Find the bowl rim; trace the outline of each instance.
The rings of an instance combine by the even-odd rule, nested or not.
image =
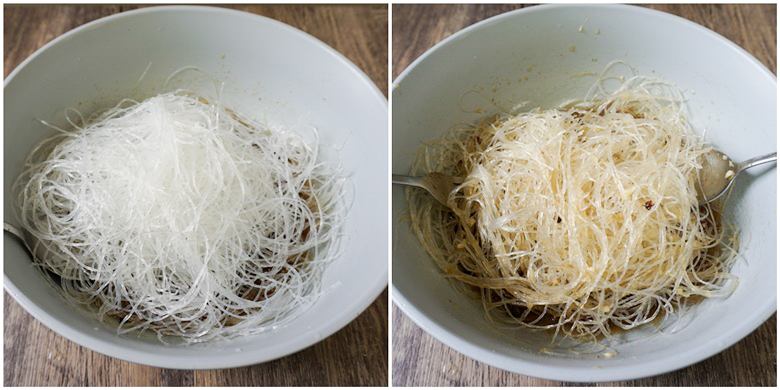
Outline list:
[[[540,12],[550,9],[560,8],[617,9],[631,10],[653,16],[667,18],[687,25],[692,28],[721,40],[744,57],[758,66],[776,81],[777,76],[773,73],[762,63],[740,46],[720,34],[701,25],[679,16],[669,13],[636,5],[622,4],[540,4],[508,11],[482,20],[464,28],[443,39],[427,50],[406,67],[393,82],[394,87],[402,81],[415,68],[433,52],[459,39],[464,35],[469,34],[475,30],[483,28],[490,24],[498,22],[506,18],[512,18],[518,14]]]
[[[350,323],[378,299],[383,290],[387,288],[389,271],[387,267],[383,267],[374,277],[371,287],[345,307],[340,317],[334,316],[319,325],[325,325],[316,332],[308,332],[289,342],[278,344],[273,348],[260,353],[256,350],[237,349],[229,356],[219,359],[203,359],[188,357],[170,356],[117,346],[93,337],[87,332],[57,319],[49,314],[24,294],[4,272],[4,289],[25,311],[45,326],[56,333],[79,345],[105,355],[133,363],[163,368],[178,369],[222,369],[239,367],[263,363],[284,357],[308,348],[334,334]],[[388,109],[388,100],[375,83],[358,67],[342,54],[317,38],[299,29],[278,20],[261,15],[239,10],[214,6],[192,5],[158,5],[115,13],[80,25],[56,37],[39,48],[11,71],[4,81],[4,88],[30,63],[48,49],[66,40],[72,39],[82,32],[120,19],[153,13],[183,12],[218,13],[233,17],[254,19],[254,23],[270,25],[283,29],[289,34],[315,45],[337,60],[340,65],[345,67],[361,81],[370,93],[371,97]],[[21,246],[16,241],[6,237],[3,244]]]
[[[604,368],[597,370],[582,368],[553,366],[505,356],[489,349],[473,344],[466,339],[452,332],[415,306],[412,299],[399,290],[393,282],[391,288],[393,303],[418,326],[437,340],[460,353],[483,363],[511,372],[541,378],[560,381],[589,382],[605,382],[637,379],[667,373],[695,364],[719,353],[735,344],[754,331],[771,317],[777,310],[777,293],[757,308],[756,315],[748,319],[739,330],[735,330],[724,338],[722,343],[707,343],[684,353],[661,360],[628,364],[618,368]],[[563,8],[612,9],[634,12],[651,17],[670,20],[704,34],[724,44],[726,48],[743,57],[773,83],[776,89],[777,77],[766,66],[737,44],[717,33],[692,21],[670,13],[639,6],[620,4],[543,4],[508,11],[483,20],[468,26],[447,37],[430,48],[406,67],[393,82],[392,91],[397,91],[399,86],[414,69],[436,51],[451,44],[466,35],[495,23],[522,15]]]

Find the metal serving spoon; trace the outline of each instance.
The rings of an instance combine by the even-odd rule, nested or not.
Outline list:
[[[463,178],[456,178],[442,173],[434,172],[421,177],[417,177],[392,174],[392,183],[418,187],[424,189],[432,195],[437,201],[446,206],[449,195],[455,187],[463,182]]]
[[[701,163],[702,167],[699,172],[699,177],[697,188],[697,199],[700,205],[713,201],[723,195],[732,184],[739,173],[748,168],[777,160],[777,152],[753,158],[740,163],[734,163],[728,156],[717,150],[713,150],[703,155]]]
[[[4,221],[4,231],[10,234],[21,243],[31,256],[34,256],[32,250],[28,244],[21,229],[14,226]]]
[[[721,152],[713,150],[703,155],[699,175],[700,183],[697,187],[697,199],[700,205],[713,201],[725,193],[739,173],[748,168],[777,160],[777,152],[747,160],[741,163],[735,163],[727,156]],[[464,181],[460,178],[455,178],[438,172],[434,172],[424,176],[416,177],[392,174],[392,182],[396,184],[415,186],[425,189],[438,201],[446,206],[449,193],[459,184]]]

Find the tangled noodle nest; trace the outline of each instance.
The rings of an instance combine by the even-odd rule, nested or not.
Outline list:
[[[694,133],[683,114],[683,98],[677,89],[663,82],[640,77],[626,79],[615,93],[605,93],[603,77],[585,101],[560,109],[534,109],[527,113],[489,118],[473,126],[453,129],[448,135],[421,148],[411,173],[415,176],[437,171],[466,179],[449,197],[447,208],[419,190],[406,190],[413,228],[423,246],[446,276],[478,289],[487,312],[504,323],[552,330],[570,339],[595,341],[610,337],[616,328],[631,329],[677,311],[699,299],[728,296],[736,286],[736,278],[728,272],[737,254],[737,233],[722,222],[714,205],[697,205],[695,185],[699,156],[711,149]]]
[[[199,342],[259,333],[281,326],[311,306],[319,294],[319,278],[325,266],[333,259],[345,214],[340,164],[320,162],[318,145],[307,145],[300,136],[268,127],[192,93],[180,91],[158,95],[142,102],[125,101],[94,119],[71,121],[73,127],[41,143],[29,156],[24,171],[13,187],[22,227],[33,237],[36,262],[68,301],[80,307],[88,306],[102,321],[116,324],[119,333],[152,331],[163,341]]]

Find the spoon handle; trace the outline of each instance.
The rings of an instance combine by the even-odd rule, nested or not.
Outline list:
[[[30,246],[25,239],[21,229],[4,221],[4,231],[7,232],[22,244],[27,250],[31,256],[33,256],[33,252]]]
[[[410,176],[401,175],[393,174],[392,177],[392,183],[421,187],[420,181],[419,178]]]
[[[745,161],[739,164],[739,171],[745,170],[754,166],[759,165],[777,160],[777,152],[775,152],[770,154],[753,158]]]
[[[4,231],[6,231],[14,236],[18,239],[22,241],[23,241],[23,236],[20,229],[4,221]]]

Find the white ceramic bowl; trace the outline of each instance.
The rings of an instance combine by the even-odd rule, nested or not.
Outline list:
[[[661,77],[688,92],[691,120],[698,129],[708,128],[707,138],[736,161],[776,151],[776,77],[748,53],[716,33],[681,18],[644,8],[618,5],[553,5],[532,7],[503,14],[464,29],[435,46],[409,66],[393,84],[392,95],[393,152],[392,172],[407,173],[418,144],[438,137],[455,124],[474,122],[499,106],[514,107],[518,102],[529,101],[525,107],[554,107],[565,100],[582,96],[595,79],[576,75],[586,72],[600,72],[611,60],[624,60],[634,66],[640,74]],[[465,298],[449,284],[423,250],[405,222],[399,222],[406,205],[401,187],[392,188],[393,223],[401,225],[393,230],[392,255],[393,299],[403,312],[431,335],[463,354],[496,367],[530,376],[567,381],[600,381],[632,379],[663,373],[690,365],[724,350],[760,326],[776,309],[776,173],[774,167],[753,170],[739,179],[731,215],[745,231],[744,259],[731,270],[741,279],[738,289],[727,299],[710,299],[697,306],[688,326],[673,334],[656,334],[618,347],[618,356],[608,359],[555,357],[538,353],[549,343],[549,334],[525,331],[513,336],[487,323],[480,303]],[[478,107],[487,110],[480,114],[472,112]]]
[[[5,288],[25,309],[49,328],[77,343],[101,353],[137,363],[162,367],[195,369],[235,367],[272,360],[305,348],[338,331],[369,306],[387,285],[387,199],[388,195],[387,154],[387,100],[367,76],[340,54],[309,35],[277,21],[247,13],[212,7],[154,7],[110,16],[79,27],[50,42],[21,64],[5,81],[4,132],[4,219],[14,221],[8,190],[30,148],[51,131],[36,121],[40,119],[62,122],[62,109],[75,106],[85,113],[116,104],[124,96],[144,97],[159,91],[166,78],[180,67],[195,65],[225,84],[224,105],[291,129],[308,126],[316,126],[323,141],[342,145],[341,159],[354,187],[354,200],[344,229],[347,240],[343,255],[329,266],[322,279],[324,293],[315,305],[287,326],[255,337],[188,347],[167,346],[133,337],[121,337],[76,313],[48,290],[21,245],[6,236],[4,240]],[[198,80],[182,81],[197,89]],[[148,72],[139,83],[138,79],[149,65]]]

